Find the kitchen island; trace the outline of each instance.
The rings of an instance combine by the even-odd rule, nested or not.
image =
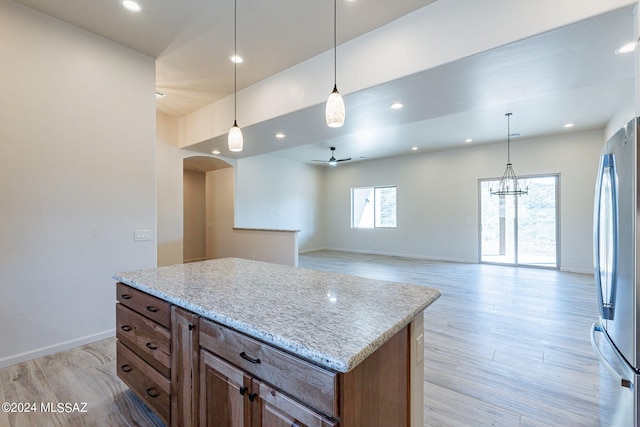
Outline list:
[[[117,297],[118,375],[169,425],[220,425],[221,416],[240,425],[308,425],[345,427],[366,425],[423,426],[423,310],[439,297],[439,291],[432,288],[296,268],[236,258],[227,258],[116,274]]]

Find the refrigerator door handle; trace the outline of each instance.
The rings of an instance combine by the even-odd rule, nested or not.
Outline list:
[[[601,319],[614,320],[617,276],[616,278],[618,250],[618,207],[615,162],[613,154],[606,154],[601,157],[597,179],[594,212],[594,262],[596,291]]]
[[[600,325],[593,323],[591,329],[591,343],[593,348],[601,363],[618,382],[622,387],[633,388],[633,382],[624,374],[619,373],[608,361],[598,345],[595,338],[596,331],[602,333],[607,340],[609,340],[606,334]],[[613,351],[620,363],[626,366],[627,362],[621,357],[617,351]]]

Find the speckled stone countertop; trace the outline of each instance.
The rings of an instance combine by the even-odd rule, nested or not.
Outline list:
[[[114,279],[173,303],[188,310],[335,371],[348,372],[360,363],[440,296],[440,292],[435,288],[376,280],[235,258],[227,258],[114,274]]]

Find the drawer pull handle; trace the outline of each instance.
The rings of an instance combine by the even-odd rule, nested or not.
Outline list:
[[[259,358],[257,358],[255,359],[250,357],[244,352],[239,353],[240,357],[249,362],[255,364],[260,364],[261,362]]]
[[[123,300],[127,300],[132,298],[132,296],[128,294],[122,294],[121,297]]]
[[[156,398],[160,395],[155,388],[151,387],[153,388],[148,388],[146,391],[147,395],[151,397],[152,398]]]
[[[158,308],[151,306],[147,306],[146,309],[148,311],[154,313],[158,312],[159,310]]]
[[[128,332],[132,330],[132,327],[128,325],[123,325],[121,328],[122,331]]]
[[[129,365],[127,364],[121,366],[121,370],[125,372],[126,373],[130,372],[134,369]]]
[[[240,387],[239,391],[241,395],[244,395],[248,390],[248,388],[243,386],[241,387]]]
[[[250,393],[249,396],[248,395],[250,401],[253,402],[258,395],[256,394],[258,393]]]
[[[157,350],[157,346],[154,344],[150,342],[147,342],[145,346],[151,350]]]

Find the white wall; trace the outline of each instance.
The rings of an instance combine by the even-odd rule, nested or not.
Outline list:
[[[206,243],[206,187],[205,172],[189,170],[184,170],[183,175],[183,254],[184,262],[192,262],[205,260]]]
[[[235,227],[278,229],[293,229],[300,230],[298,243],[301,251],[324,247],[324,232],[319,214],[322,210],[320,204],[324,186],[324,169],[303,163],[268,155],[263,155],[238,160],[236,168],[236,198]]]
[[[156,117],[157,132],[156,136],[157,148],[157,196],[158,200],[157,209],[157,259],[158,266],[163,266],[183,263],[183,158],[188,155],[193,155],[193,153],[178,149],[178,119],[158,113]]]
[[[234,224],[234,190],[235,168],[226,168],[208,172],[206,173],[206,191],[207,195],[206,220],[206,259],[214,259],[223,257],[228,255],[227,249],[232,245],[232,235]]]
[[[155,119],[155,77],[154,60],[10,1],[0,0],[0,91],[3,101],[0,105],[0,353],[0,366],[70,347],[114,334],[115,317],[114,312],[115,287],[112,276],[115,272],[156,266]],[[151,230],[151,242],[133,242],[134,228]]]
[[[326,225],[326,244],[329,249],[398,255],[442,260],[478,262],[478,178],[499,178],[504,170],[506,158],[506,143],[495,144],[389,159],[345,164],[327,171],[323,220]],[[531,140],[519,139],[512,141],[512,160],[516,174],[525,175],[560,173],[561,235],[561,266],[563,270],[585,272],[590,272],[592,263],[591,239],[592,233],[593,194],[599,152],[603,142],[603,133],[598,131],[559,135]],[[397,185],[397,229],[352,229],[350,222],[350,189],[355,186]]]

